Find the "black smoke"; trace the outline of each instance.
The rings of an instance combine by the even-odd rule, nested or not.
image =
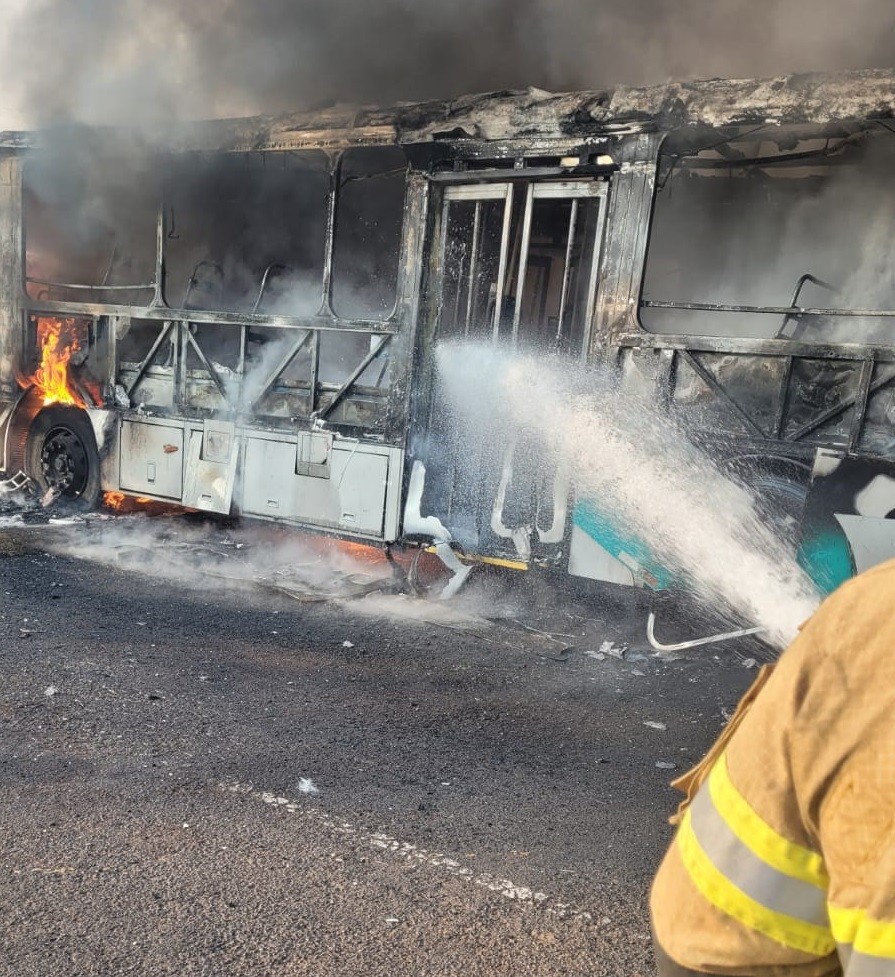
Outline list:
[[[342,101],[372,103],[445,97],[467,92],[532,86],[561,90],[658,83],[669,78],[762,76],[810,70],[830,71],[895,65],[895,9],[889,0],[676,0],[299,0],[1,0],[6,19],[0,44],[1,124],[39,125],[62,121],[156,123],[175,118],[276,112]]]

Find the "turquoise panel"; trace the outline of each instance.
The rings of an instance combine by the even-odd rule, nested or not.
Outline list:
[[[573,523],[617,559],[623,552],[634,558],[656,581],[648,584],[655,589],[665,589],[675,583],[675,575],[659,563],[649,546],[643,539],[622,530],[618,523],[601,510],[592,502],[585,500],[580,500],[576,503],[573,515]],[[678,584],[683,582],[678,579]]]
[[[824,595],[831,593],[855,574],[854,562],[848,542],[844,534],[838,530],[827,530],[803,540],[798,553],[798,562]]]

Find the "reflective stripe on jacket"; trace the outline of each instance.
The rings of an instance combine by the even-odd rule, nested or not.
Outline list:
[[[850,582],[825,603],[769,676],[762,675],[760,695],[753,689],[707,759],[677,784],[688,792],[675,838],[653,885],[651,904],[660,974],[685,972],[752,977],[845,975],[849,977],[895,977],[895,560]]]
[[[787,947],[818,957],[830,955],[835,948],[827,917],[826,898],[828,880],[821,856],[789,841],[777,834],[754,813],[733,785],[727,772],[726,756],[722,756],[686,813],[676,841],[683,863],[691,879],[704,898],[731,918]]]

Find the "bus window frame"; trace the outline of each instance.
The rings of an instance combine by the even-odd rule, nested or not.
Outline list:
[[[645,300],[643,296],[660,187],[658,178],[663,154],[663,146],[669,137],[668,132],[657,146],[655,154],[649,161],[652,171],[652,189],[642,259],[635,271],[636,289],[631,290],[630,298],[633,306],[628,322],[633,321],[636,331],[624,330],[607,337],[606,346],[621,348],[639,347],[649,349],[693,350],[741,355],[811,356],[827,359],[865,359],[869,350],[881,361],[895,361],[895,343],[848,343],[810,342],[785,338],[722,337],[681,333],[659,333],[649,330],[642,321],[641,313],[644,308],[671,308],[683,310],[752,313],[758,315],[772,315],[829,316],[843,319],[865,317],[895,318],[895,310],[848,310],[793,306],[716,305],[711,303],[669,303],[651,304],[657,300]]]
[[[314,319],[319,319],[321,326],[379,332],[396,323],[402,303],[406,298],[406,276],[402,274],[401,264],[407,235],[409,180],[405,180],[399,240],[398,269],[395,286],[395,299],[387,316],[372,319],[339,317],[332,308],[331,296],[338,201],[340,191],[339,174],[342,157],[352,146],[337,151],[309,150],[326,156],[330,161],[329,172],[330,184],[327,203],[327,220],[321,282],[321,305],[317,312],[310,315],[295,316],[202,309],[182,309],[170,302],[167,295],[167,285],[160,273],[164,268],[168,223],[169,201],[163,194],[156,209],[156,273],[152,283],[124,286],[80,285],[71,290],[112,291],[154,289],[153,299],[145,305],[130,305],[93,301],[88,302],[48,300],[27,295],[27,286],[32,283],[68,289],[67,283],[36,280],[27,276],[25,248],[22,252],[21,263],[24,308],[30,311],[39,311],[50,308],[76,313],[82,310],[86,315],[130,315],[137,318],[154,318],[157,312],[171,313],[170,318],[182,318],[214,323],[220,319],[220,324],[245,320],[248,324],[305,327]],[[262,150],[261,155],[274,155],[291,150]],[[399,146],[387,145],[382,148],[403,149]],[[223,151],[209,155],[233,155]]]
[[[415,331],[410,316],[416,302],[417,277],[414,263],[415,232],[409,224],[412,218],[413,171],[408,160],[401,210],[394,303],[386,319],[339,318],[329,303],[335,236],[335,215],[339,195],[338,166],[344,153],[350,146],[330,151],[320,150],[329,160],[330,187],[328,196],[324,262],[325,277],[320,281],[324,299],[316,314],[294,316],[275,314],[176,308],[168,304],[164,286],[165,243],[168,231],[168,203],[161,194],[156,211],[156,270],[153,299],[146,305],[122,305],[101,301],[82,302],[31,297],[27,291],[25,246],[20,253],[20,327],[24,349],[28,319],[32,315],[74,315],[105,319],[109,322],[131,319],[156,322],[159,332],[148,356],[140,363],[127,363],[137,374],[130,390],[153,366],[152,358],[167,333],[174,329],[179,341],[194,347],[197,341],[189,333],[192,326],[206,324],[224,329],[239,329],[244,337],[252,327],[291,331],[298,337],[303,330],[311,333],[314,369],[311,379],[312,405],[308,420],[323,419],[337,427],[346,422],[329,417],[344,400],[357,396],[361,401],[370,397],[381,403],[389,430],[395,425],[390,419],[398,388],[405,382],[405,366],[391,371],[386,384],[372,388],[358,382],[365,370],[352,369],[340,383],[321,383],[315,374],[319,358],[319,336],[324,332],[367,335],[371,340],[370,352],[358,365],[368,366],[383,353],[388,355],[399,335]],[[175,398],[173,411],[176,416],[192,416],[197,408],[184,398],[182,381],[180,399]],[[209,383],[220,390],[222,384],[214,369],[206,366]],[[226,397],[220,409],[229,413],[236,408]],[[252,409],[258,420],[269,419],[272,415]],[[318,395],[331,395],[328,403],[317,406]],[[402,146],[383,144],[385,148],[401,150],[408,157]],[[262,150],[262,154],[274,154],[291,150]],[[116,376],[124,364],[119,360],[114,365]]]

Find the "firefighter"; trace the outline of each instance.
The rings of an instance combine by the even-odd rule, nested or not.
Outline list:
[[[674,819],[678,831],[653,883],[650,902],[659,977],[684,977],[695,974],[783,977],[895,977],[895,564],[893,560],[848,582],[824,602],[774,668],[764,670],[706,759],[674,784],[687,795]]]

